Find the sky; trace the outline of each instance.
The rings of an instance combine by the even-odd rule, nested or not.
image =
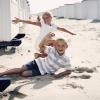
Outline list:
[[[28,0],[30,5],[31,14],[33,14],[41,12],[46,11],[50,9],[56,8],[65,4],[76,3],[76,2],[80,2],[83,0]]]

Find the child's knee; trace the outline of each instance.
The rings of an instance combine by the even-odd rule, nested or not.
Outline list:
[[[27,70],[27,68],[24,64],[21,69],[21,73],[22,72]]]
[[[20,75],[23,77],[27,77],[27,73],[26,72],[22,72]]]
[[[32,76],[32,72],[25,71],[21,73],[22,78],[23,77],[27,77]]]

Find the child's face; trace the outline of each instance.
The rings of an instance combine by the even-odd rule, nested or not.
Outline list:
[[[64,54],[66,49],[68,46],[62,41],[57,41],[55,45],[55,48],[59,54],[59,55],[63,55]]]
[[[44,22],[48,24],[51,24],[52,18],[52,17],[48,15],[44,15],[43,18]]]

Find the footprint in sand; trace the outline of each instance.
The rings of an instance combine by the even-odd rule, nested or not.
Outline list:
[[[66,84],[68,88],[69,87],[71,87],[71,88],[75,89],[79,88],[77,89],[82,89],[83,91],[84,87],[73,82],[73,83]]]
[[[83,86],[79,85],[74,82],[70,83],[69,83],[61,85],[59,86],[63,89],[71,88],[75,89],[79,89],[83,90],[85,88]]]
[[[92,73],[97,71],[96,67],[92,68],[84,67],[80,67],[82,68],[74,68],[76,69],[72,72],[79,73],[84,73],[82,72]]]
[[[75,76],[70,76],[70,78],[79,79],[79,78],[82,79],[90,79],[91,77],[91,75],[86,75],[84,74],[79,76],[73,75]]]
[[[100,68],[100,65],[98,65],[97,68]]]
[[[78,74],[79,73],[85,73],[83,72],[89,73],[93,73],[97,71],[96,67],[92,68],[84,67],[80,67],[82,68],[75,68],[75,70],[73,70],[73,72]],[[85,74],[84,74],[80,75],[76,75],[70,76],[70,78],[79,79],[89,79],[93,76]]]

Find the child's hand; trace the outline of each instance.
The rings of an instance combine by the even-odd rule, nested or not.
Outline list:
[[[50,32],[47,36],[49,38],[51,38],[55,36],[55,34]]]
[[[20,22],[21,20],[20,19],[15,17],[15,18],[16,19],[11,21],[14,22],[16,24]]]
[[[55,34],[54,33],[50,33],[51,37],[55,36]]]

